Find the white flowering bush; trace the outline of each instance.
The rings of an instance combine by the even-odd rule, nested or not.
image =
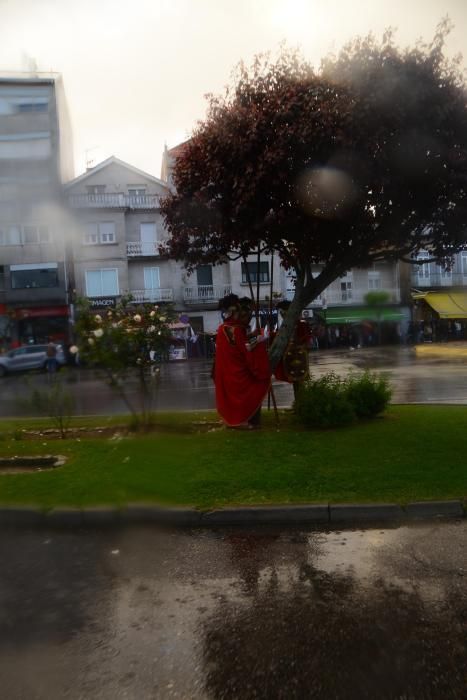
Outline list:
[[[160,363],[167,354],[171,335],[170,324],[174,316],[170,308],[151,304],[135,305],[131,303],[131,298],[125,298],[113,309],[99,313],[91,309],[88,300],[80,300],[77,305],[78,317],[76,328],[79,340],[75,352],[79,352],[80,361],[89,366],[94,366],[103,372],[108,382],[122,398],[135,418],[145,427],[151,420],[152,404],[160,373]],[[136,378],[139,383],[140,404],[136,407],[130,399],[129,387]]]

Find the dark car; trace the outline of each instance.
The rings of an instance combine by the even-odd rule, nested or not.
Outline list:
[[[45,369],[47,358],[47,345],[27,345],[11,350],[4,355],[0,355],[0,378],[9,373],[37,369]],[[57,345],[56,350],[57,369],[66,364],[66,360],[62,346]]]

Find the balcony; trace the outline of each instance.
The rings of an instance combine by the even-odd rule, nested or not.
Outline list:
[[[344,290],[341,291],[328,288],[312,302],[312,306],[320,307],[339,306],[362,305],[366,304],[365,298],[368,293],[374,292],[380,292],[385,291],[388,295],[388,299],[387,303],[400,303],[400,289],[390,289],[370,290],[366,289]]]
[[[156,241],[152,242],[145,242],[138,241],[134,242],[127,242],[127,256],[130,257],[153,256],[159,256],[159,248],[160,244]]]
[[[154,289],[131,290],[130,293],[133,298],[133,302],[138,303],[173,302],[173,289],[169,288],[152,288]]]
[[[158,209],[160,205],[160,195],[126,195],[122,193],[102,193],[100,194],[77,194],[69,195],[68,200],[69,205],[73,208],[81,208],[85,209],[104,208],[133,209],[139,209],[143,210],[154,209]]]
[[[161,199],[159,195],[125,195],[125,202],[126,206],[130,209],[158,209],[160,206],[160,199]]]
[[[211,304],[215,303],[231,292],[231,286],[229,285],[214,286],[210,285],[202,285],[200,286],[195,286],[185,287],[183,291],[183,297],[185,304],[189,305],[192,304]]]
[[[446,272],[447,271],[437,272],[430,272],[417,274],[415,270],[412,271],[411,280],[412,286],[416,288],[441,287],[452,287],[467,286],[467,274]]]

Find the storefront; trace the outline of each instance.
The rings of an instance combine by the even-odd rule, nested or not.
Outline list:
[[[384,343],[396,343],[401,341],[401,325],[404,319],[403,309],[394,306],[378,307],[365,306],[348,308],[340,306],[314,311],[321,320],[325,333],[321,332],[320,347],[325,344],[329,347],[346,347],[369,346]]]
[[[429,342],[434,341],[445,342],[451,340],[467,339],[467,292],[455,291],[446,292],[429,291],[413,293],[414,305],[413,321],[411,332],[413,342]]]
[[[173,361],[188,360],[188,345],[191,334],[191,327],[189,323],[180,322],[171,323],[169,327],[171,332],[171,335],[169,347],[169,361]]]
[[[70,338],[69,307],[65,305],[58,305],[56,306],[32,307],[11,309],[11,317],[15,320],[12,341],[12,345],[18,345],[46,343],[50,341],[66,345],[70,343]]]
[[[10,345],[9,341],[11,334],[11,319],[8,313],[7,308],[5,304],[0,304],[0,353],[8,349]]]

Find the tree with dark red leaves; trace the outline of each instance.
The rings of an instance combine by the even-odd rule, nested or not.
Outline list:
[[[201,264],[217,264],[258,250],[277,253],[284,267],[295,270],[295,295],[286,320],[270,349],[271,365],[277,365],[303,308],[315,299],[330,283],[353,267],[366,267],[378,261],[412,260],[419,250],[429,250],[433,259],[444,260],[465,246],[467,226],[467,91],[459,59],[447,59],[444,42],[451,27],[447,19],[440,24],[431,43],[402,50],[395,46],[392,32],[387,32],[379,42],[373,36],[352,41],[336,56],[328,56],[316,71],[296,53],[283,50],[275,63],[266,56],[258,57],[250,69],[240,64],[233,85],[223,97],[210,97],[208,113],[176,160],[173,176],[176,190],[164,201],[162,209],[169,235],[167,253],[191,269]]]

